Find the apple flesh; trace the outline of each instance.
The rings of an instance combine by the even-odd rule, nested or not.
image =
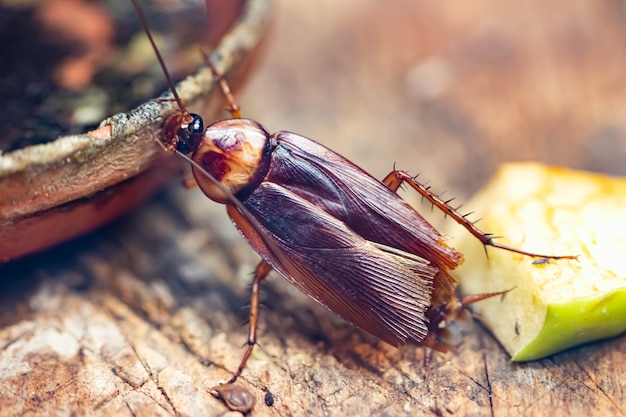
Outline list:
[[[515,361],[534,360],[585,342],[613,336],[626,331],[626,179],[547,166],[534,163],[521,163],[504,165],[492,181],[465,207],[481,216],[480,229],[501,237],[497,242],[535,253],[549,255],[578,255],[578,260],[550,260],[525,256],[488,247],[488,258],[482,245],[461,227],[449,225],[450,243],[465,255],[465,263],[455,271],[463,295],[493,292],[515,288],[502,297],[495,297],[476,303],[472,307]]]

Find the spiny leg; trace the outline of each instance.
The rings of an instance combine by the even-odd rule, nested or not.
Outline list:
[[[490,298],[500,296],[503,298],[509,292],[514,290],[518,286],[515,286],[506,290],[494,292],[475,294],[467,295],[463,297],[458,300],[458,306],[456,314],[458,316],[463,311],[468,311],[473,319],[485,325],[485,323],[481,316],[467,308],[471,304]]]
[[[459,301],[460,305],[460,308],[465,308],[469,305],[486,299],[498,296],[503,296],[518,287],[515,286],[506,290],[494,292],[485,293],[477,294],[473,294],[462,297]]]
[[[424,185],[418,182],[412,177],[404,172],[395,170],[386,176],[383,182],[389,188],[395,192],[403,183],[407,184],[421,195],[432,204],[440,209],[444,214],[449,216],[466,229],[485,246],[490,246],[531,257],[551,259],[577,259],[577,256],[568,255],[562,256],[537,254],[494,242],[493,238],[490,234],[483,232],[467,219],[465,215],[460,214],[457,210],[448,204],[452,200],[444,201],[438,195],[430,191],[430,187]]]
[[[467,310],[468,305],[490,298],[505,295],[516,288],[516,286],[506,290],[465,296],[460,299],[454,297],[446,304],[433,309],[429,313],[429,331],[426,337],[421,343],[425,348],[424,363],[424,367],[428,370],[435,351],[445,353],[447,349],[446,343],[439,339],[441,335],[447,327],[446,323],[447,321],[461,318],[461,314]],[[470,312],[472,317],[482,322],[480,317]]]
[[[201,52],[204,58],[205,62],[218,82],[224,96],[229,107],[228,110],[232,113],[232,118],[237,119],[242,118],[241,111],[235,100],[228,83],[226,79],[222,73],[218,71],[214,64],[211,61],[209,57],[204,50],[200,49]]]
[[[252,284],[250,304],[249,327],[247,345],[246,351],[236,372],[227,384],[233,384],[243,371],[257,341],[257,333],[259,309],[259,295],[260,283],[268,275],[272,268],[268,263],[262,260],[256,267],[254,277]]]

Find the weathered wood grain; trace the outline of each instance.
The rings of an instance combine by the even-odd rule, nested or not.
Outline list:
[[[215,232],[209,217],[220,218],[218,211],[206,210],[206,220],[195,219],[198,229],[185,220],[193,219],[185,209],[178,206],[179,191],[174,191],[111,227],[73,243],[3,269],[0,345],[0,415],[220,415],[227,410],[204,390],[229,376],[240,360],[245,333],[246,277],[253,267],[254,255],[240,248],[233,234]],[[437,356],[427,372],[423,367],[423,349],[411,345],[397,350],[351,328],[288,286],[277,276],[265,286],[261,328],[261,346],[244,372],[243,383],[257,395],[256,415],[546,415],[549,409],[569,415],[621,415],[624,411],[623,367],[626,339],[622,338],[592,344],[530,364],[513,364],[491,336],[478,326],[467,332],[453,353]],[[264,405],[263,396],[267,389],[273,393],[277,403],[271,408]],[[202,204],[202,197],[184,199],[185,204]]]

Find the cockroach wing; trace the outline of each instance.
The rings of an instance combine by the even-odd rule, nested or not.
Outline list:
[[[310,139],[288,132],[278,132],[273,135],[276,139],[277,146],[272,153],[272,160],[265,181],[278,184],[307,200],[343,222],[354,232],[367,240],[398,249],[428,260],[431,265],[439,268],[434,284],[432,305],[446,304],[455,294],[456,282],[449,272],[462,262],[462,255],[444,243],[444,237],[405,201],[377,179],[340,155]]]
[[[228,206],[229,214],[238,228],[258,253],[277,271],[296,287],[350,323],[395,346],[403,345],[408,338],[418,342],[422,341],[428,332],[426,314],[429,307],[433,279],[438,269],[429,265],[428,261],[406,252],[369,241],[357,234],[344,223],[310,202],[277,184],[262,182],[243,202],[248,213],[242,213],[232,205]]]

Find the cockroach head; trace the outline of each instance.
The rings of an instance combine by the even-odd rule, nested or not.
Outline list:
[[[163,144],[169,151],[177,151],[186,154],[193,152],[197,149],[204,135],[204,123],[202,117],[196,114],[183,111],[177,111],[166,119],[164,126],[164,139]]]
[[[199,170],[194,168],[194,175],[198,184],[203,192],[212,200],[223,203],[229,203],[231,197],[224,193],[224,188],[234,195],[246,187],[253,186],[260,181],[268,168],[269,161],[267,157],[269,150],[270,134],[257,122],[247,119],[232,119],[215,122],[206,129],[203,139],[191,158],[207,173],[219,181],[223,187],[219,187],[207,179],[205,174]]]
[[[188,113],[189,120],[182,123],[177,135],[178,139],[176,146],[177,150],[182,153],[189,153],[195,151],[199,145],[204,134],[204,123],[202,117],[194,113]]]

